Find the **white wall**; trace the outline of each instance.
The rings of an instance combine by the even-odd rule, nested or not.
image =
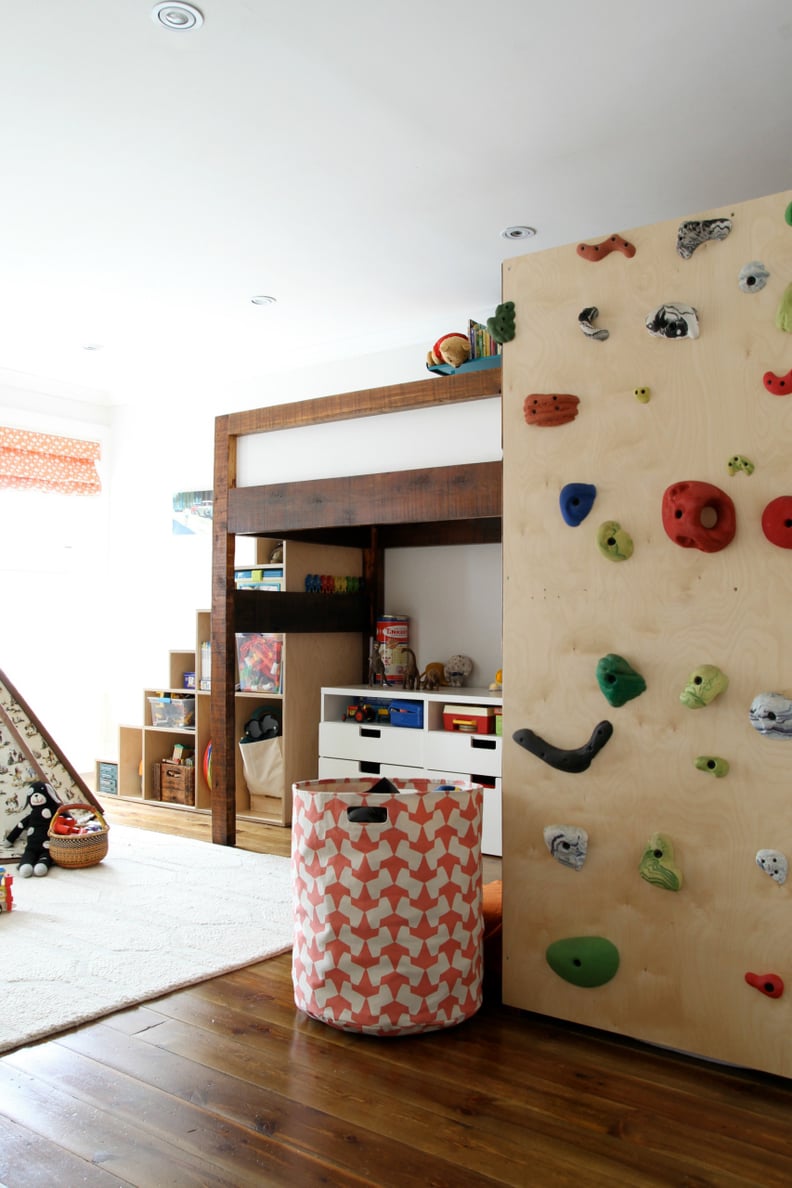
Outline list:
[[[102,495],[89,498],[23,490],[0,490],[0,516],[3,528],[0,555],[0,665],[53,738],[79,770],[88,770],[101,752],[109,733],[110,715],[107,693],[112,663],[112,628],[105,616],[112,582],[107,572],[108,535],[110,504],[106,483],[111,461],[111,436],[109,411],[89,401],[58,397],[0,381],[0,424],[99,441],[103,456],[97,466],[103,485]]]
[[[0,410],[8,423],[57,432],[102,436],[104,492],[97,503],[95,530],[81,543],[68,574],[61,565],[55,590],[42,572],[41,557],[62,551],[75,525],[52,525],[47,537],[46,521],[15,545],[11,568],[0,568],[5,589],[0,627],[0,662],[78,770],[91,771],[96,758],[113,758],[117,752],[118,725],[142,722],[143,690],[168,682],[168,651],[194,648],[195,610],[209,608],[211,597],[211,536],[173,535],[171,517],[172,496],[178,491],[210,489],[213,485],[214,416],[223,413],[426,378],[424,345],[267,377],[244,391],[223,391],[208,400],[163,401],[156,411],[132,403],[115,408],[38,395],[32,424],[24,421],[31,395],[0,387]],[[395,613],[410,614],[420,663],[462,652],[476,660],[482,682],[488,684],[500,662],[500,547],[472,546],[461,549],[402,549],[386,557],[386,596]],[[356,457],[363,423],[350,423],[344,440],[347,457]],[[458,614],[460,623],[469,612],[471,622],[458,631],[452,628]],[[445,600],[449,585],[454,587],[454,602]]]

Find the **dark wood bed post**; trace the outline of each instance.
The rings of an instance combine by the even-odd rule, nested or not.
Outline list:
[[[210,724],[212,747],[212,842],[232,847],[236,841],[236,818],[234,704],[235,681],[234,574],[235,536],[228,532],[228,492],[236,483],[236,437],[229,434],[229,416],[220,416],[215,423],[211,636],[212,659]]]

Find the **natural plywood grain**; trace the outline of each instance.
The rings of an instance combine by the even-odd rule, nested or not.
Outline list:
[[[791,555],[768,544],[760,528],[762,507],[787,489],[792,406],[764,391],[764,370],[788,371],[791,339],[774,328],[774,313],[792,272],[792,234],[783,219],[788,194],[709,213],[734,215],[729,239],[704,245],[686,262],[675,253],[677,221],[630,231],[637,255],[590,264],[577,257],[574,245],[510,262],[505,268],[505,296],[530,313],[506,353],[504,405],[505,735],[527,726],[562,747],[578,747],[601,718],[614,722],[614,737],[584,775],[559,773],[510,742],[504,747],[504,833],[505,995],[515,1005],[792,1076],[792,1049],[788,1042],[792,994],[774,1002],[744,984],[745,971],[791,973],[787,960],[790,885],[781,888],[756,869],[753,855],[763,846],[792,852],[788,810],[789,758],[784,745],[763,740],[747,723],[752,696],[765,689],[792,690],[787,603]],[[684,478],[712,482],[730,494],[737,508],[737,536],[728,548],[713,554],[679,548],[664,533],[659,509],[665,487]],[[544,961],[545,946],[561,936],[608,936],[621,950],[621,968],[612,983],[584,991],[557,978]],[[646,677],[647,693],[619,709],[608,706],[595,681],[596,660],[611,651],[623,655]],[[658,830],[671,836],[686,881],[677,895],[651,886],[638,876],[637,866],[649,837]],[[700,311],[700,339],[656,340],[643,327],[648,312],[667,301],[685,301]],[[581,397],[576,421],[552,430],[525,425],[522,403],[531,392],[572,392]],[[541,831],[553,822],[582,825],[590,834],[589,858],[580,873],[551,861]],[[705,710],[686,710],[678,697],[691,672],[701,663],[717,664],[731,678],[727,693]],[[558,510],[559,491],[570,480],[596,484],[597,499],[590,517],[576,529],[565,526]],[[596,549],[596,526],[617,520],[632,534],[636,550],[628,562],[610,563]],[[772,274],[765,291],[746,296],[736,284],[743,263],[762,259]],[[593,304],[611,335],[606,343],[592,342],[579,332],[577,313]],[[724,755],[731,763],[730,776],[719,781],[694,769],[699,754]],[[755,474],[729,476],[726,460],[738,452],[756,462]],[[652,389],[648,405],[632,395],[639,385]]]

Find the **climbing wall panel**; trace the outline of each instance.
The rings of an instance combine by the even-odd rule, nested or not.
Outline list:
[[[792,275],[792,228],[785,219],[792,192],[619,233],[636,251],[595,251],[601,238],[512,260],[504,266],[504,299],[516,303],[516,336],[504,349],[504,998],[512,1005],[730,1062],[792,1076],[792,879],[780,884],[756,864],[758,850],[777,850],[792,860],[792,740],[764,737],[751,724],[748,713],[756,694],[773,691],[792,697],[792,550],[770,543],[762,529],[763,511],[776,498],[792,494],[792,396],[774,395],[762,381],[768,371],[781,378],[792,369],[792,336],[775,323]],[[612,706],[597,680],[598,663],[613,655],[624,660],[646,681],[645,692]],[[553,858],[543,835],[549,825],[585,831],[588,848],[580,869]],[[582,772],[558,769],[539,755],[580,751],[603,720],[613,732]],[[681,482],[712,483],[727,499],[696,498],[697,488],[669,494],[669,529],[698,537],[708,551],[672,542],[663,525],[663,495]],[[576,527],[561,514],[560,492],[571,482],[595,486],[594,506]],[[576,416],[553,425],[537,423],[535,398],[577,395]],[[597,986],[575,984],[599,968],[590,938],[600,938],[618,951],[618,968]],[[567,955],[572,981],[547,963],[547,947],[569,938],[587,938]],[[693,251],[677,250],[681,223],[715,219]],[[745,974],[773,974],[789,987],[779,998],[748,983]],[[679,698],[690,682],[692,704],[702,689],[718,696],[694,709]],[[726,776],[695,766],[700,758],[728,760]],[[669,324],[686,336],[664,337],[649,333],[646,322]],[[735,536],[728,537],[729,502],[735,510]]]

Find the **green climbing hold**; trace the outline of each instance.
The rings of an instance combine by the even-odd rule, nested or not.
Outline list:
[[[700,666],[691,674],[685,687],[680,694],[680,702],[688,708],[695,709],[705,707],[726,690],[729,682],[727,677],[717,666],[706,664]]]
[[[787,333],[792,332],[792,284],[787,286],[783,295],[776,314],[775,321],[776,327],[780,330]]]
[[[675,863],[672,843],[666,835],[656,833],[650,838],[639,865],[639,874],[650,884],[672,891],[678,891],[682,885],[682,872]]]
[[[785,211],[785,220],[788,225],[792,226],[792,202],[790,202]]]
[[[734,475],[739,472],[743,472],[747,475],[752,475],[755,469],[755,465],[747,458],[741,455],[734,455],[729,460],[727,465],[729,474]]]
[[[619,952],[615,945],[605,938],[594,936],[585,936],[561,939],[548,945],[545,955],[547,962],[556,974],[571,984],[587,988],[597,987],[605,984],[615,976],[619,966]]]
[[[497,343],[502,344],[515,338],[515,302],[508,301],[497,306],[493,317],[489,318],[486,323],[488,332]]]
[[[597,537],[597,544],[604,556],[613,561],[621,561],[631,558],[634,548],[632,539],[628,533],[622,529],[620,523],[613,521],[609,521],[602,524],[598,530]]]
[[[694,764],[697,769],[711,774],[718,778],[723,778],[728,774],[730,767],[729,761],[724,758],[716,756],[699,756],[694,760]]]
[[[644,386],[634,388],[634,394],[638,401],[642,403],[648,403],[651,397],[651,392],[649,388]]]
[[[612,706],[619,707],[638,696],[646,690],[646,681],[621,655],[609,654],[600,659],[597,664],[596,675],[600,690]]]

